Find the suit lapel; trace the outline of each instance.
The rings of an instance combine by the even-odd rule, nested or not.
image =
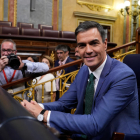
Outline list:
[[[59,64],[58,62],[60,61],[58,59],[55,63],[55,67],[60,65]]]
[[[101,74],[97,87],[94,98],[94,102],[96,98],[97,97],[102,86],[104,82],[106,76],[109,74],[112,62],[113,59],[111,58],[107,55],[107,60],[103,69],[101,73]]]
[[[69,62],[69,55],[68,57],[65,64]]]
[[[86,89],[87,83],[88,81],[89,71],[87,66],[85,66],[86,68],[81,75],[82,77],[80,81],[79,80],[80,86],[80,87],[78,91],[76,92],[79,94],[79,98],[76,112],[74,113],[79,114],[83,114],[83,108],[84,100]]]

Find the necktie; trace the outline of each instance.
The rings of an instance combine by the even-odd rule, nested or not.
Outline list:
[[[91,114],[91,111],[93,102],[94,88],[94,83],[95,75],[94,77],[93,73],[91,73],[89,79],[89,81],[86,88],[85,101],[85,108],[84,113],[87,114]]]
[[[93,102],[94,88],[94,83],[95,75],[94,77],[93,73],[91,73],[89,79],[89,81],[86,88],[85,101],[85,107],[84,114],[91,114],[91,111]],[[84,139],[87,139],[87,136],[86,135],[82,135],[80,136]]]

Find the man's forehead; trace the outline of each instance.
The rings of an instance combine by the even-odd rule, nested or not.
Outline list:
[[[62,53],[65,51],[61,50],[57,50],[57,53],[63,52]]]
[[[14,44],[11,42],[5,41],[7,42],[3,42],[2,45],[2,46],[9,45],[7,46],[13,47]]]
[[[83,31],[82,31],[77,34],[77,38],[78,36],[82,37],[80,36],[85,36],[85,34],[88,35],[88,34],[96,36],[95,35],[97,36],[98,35],[101,37],[100,33],[97,28],[90,28],[90,29]]]

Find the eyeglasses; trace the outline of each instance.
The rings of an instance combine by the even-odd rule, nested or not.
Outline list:
[[[2,49],[2,52],[12,53],[14,51],[16,50],[6,49],[8,50]]]

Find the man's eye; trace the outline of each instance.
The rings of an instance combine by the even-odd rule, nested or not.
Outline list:
[[[85,46],[86,45],[83,44],[79,45],[79,48],[84,48]]]
[[[97,45],[99,43],[97,42],[91,42],[90,45]]]

